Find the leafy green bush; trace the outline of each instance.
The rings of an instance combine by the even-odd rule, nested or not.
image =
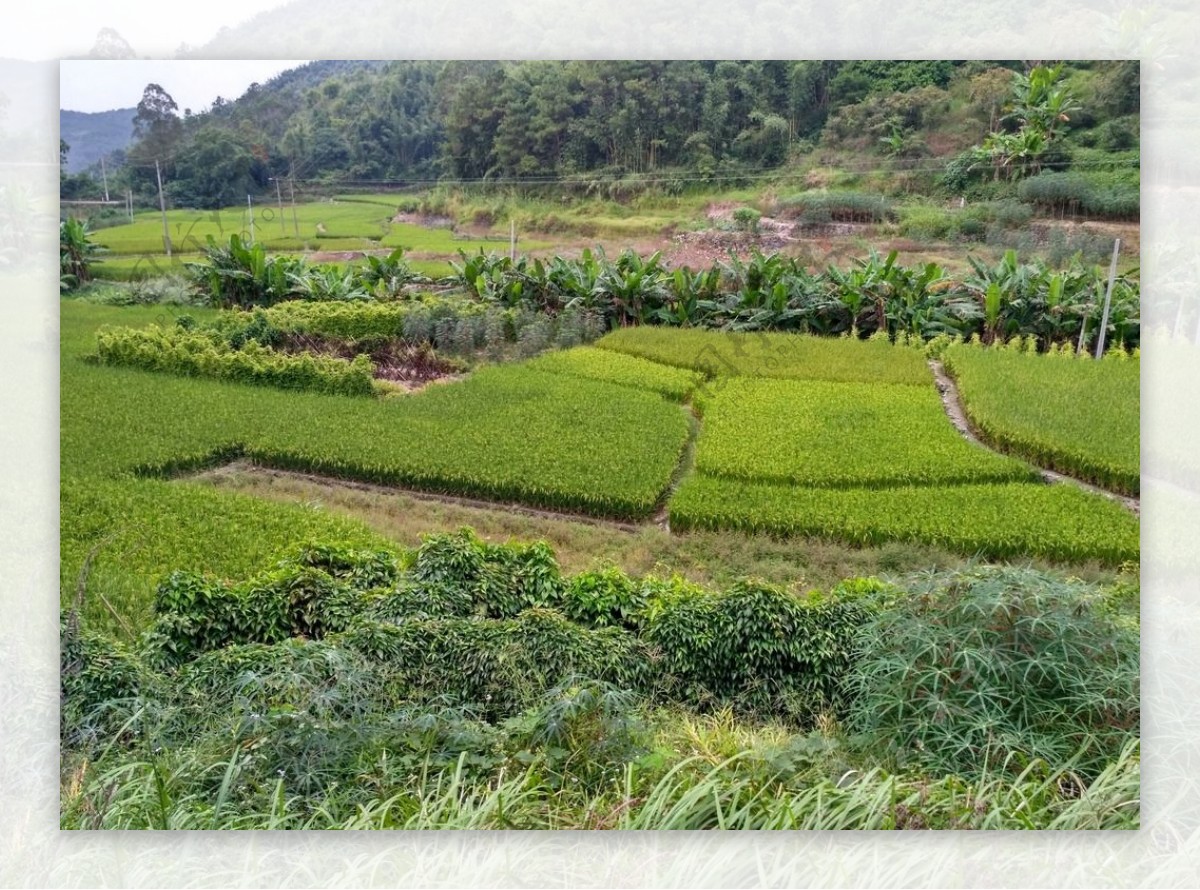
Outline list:
[[[136,711],[137,701],[149,679],[141,662],[129,648],[81,625],[80,615],[66,611],[60,617],[60,690],[62,705],[60,716],[60,732],[63,742],[84,747],[91,742],[118,733]]]
[[[611,568],[581,573],[571,578],[563,593],[562,608],[567,617],[578,623],[594,627],[616,626],[636,631],[642,624],[644,610],[648,602],[647,587],[634,581],[618,569]]]
[[[1087,781],[1095,777],[1137,733],[1139,722],[1139,637],[1136,629],[1113,619],[1101,591],[1077,581],[1061,581],[1026,569],[985,568],[922,578],[889,608],[872,611],[862,626],[848,684],[854,696],[849,725],[874,737],[902,763],[912,761],[939,772],[972,774],[1002,770],[1019,773],[1035,758],[1060,765],[1074,757],[1073,766]]]
[[[536,750],[542,753],[539,765],[546,772],[550,787],[559,788],[569,783],[579,783],[585,789],[597,792],[620,778],[628,764],[649,751],[649,731],[638,715],[639,698],[633,691],[600,681],[585,680],[561,685],[548,691],[541,701],[524,713],[508,720],[504,726],[507,746],[515,751],[517,762],[533,761]]]
[[[556,607],[561,597],[562,583],[554,554],[544,542],[528,544],[490,545],[479,539],[469,527],[457,533],[427,536],[417,553],[412,573],[415,582],[454,595],[457,590],[468,595],[472,610],[492,618],[512,618],[528,608]]]
[[[727,706],[762,715],[781,715],[806,723],[823,711],[836,711],[842,704],[841,681],[848,667],[855,630],[864,617],[855,597],[799,597],[780,588],[757,582],[744,582],[721,594],[691,590],[650,600],[645,609],[643,638],[660,651],[668,694],[698,706]]]
[[[761,213],[753,208],[745,207],[741,207],[733,211],[732,219],[736,227],[742,231],[753,234],[757,234],[761,217]]]
[[[899,225],[901,234],[914,239],[928,241],[952,239],[958,234],[959,228],[955,214],[942,208],[925,206],[904,207],[899,210],[900,221]]]

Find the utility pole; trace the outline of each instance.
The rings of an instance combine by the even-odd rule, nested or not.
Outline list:
[[[290,198],[295,236],[299,239],[299,231],[295,200],[294,183],[294,162],[289,169],[289,178]]]
[[[280,181],[278,177],[273,177],[276,184],[280,223],[281,227],[281,233],[286,237],[286,226],[284,216],[284,210],[282,200]]]
[[[163,190],[160,165],[157,158],[155,164],[161,215],[163,230],[163,239],[167,257],[169,260],[172,255],[172,249],[167,220]]]
[[[1111,296],[1115,278],[1119,249],[1120,239],[1115,239],[1109,273],[1101,324],[1097,340],[1095,359],[1101,358],[1105,346],[1106,332],[1110,311]]]
[[[104,156],[102,155],[100,160],[101,162],[103,183],[105,200],[106,202],[110,200],[109,192],[107,182],[105,163]]]
[[[510,260],[515,263],[516,257],[516,244],[515,219],[510,218]]]
[[[133,216],[134,218],[133,203],[132,190],[127,190],[127,206],[130,223],[134,221]]]
[[[248,214],[249,224],[249,231],[250,243],[253,244],[255,240],[254,231],[254,223],[252,203],[250,195],[247,195]]]

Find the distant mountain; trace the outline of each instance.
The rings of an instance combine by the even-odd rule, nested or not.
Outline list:
[[[102,112],[90,113],[66,110],[60,110],[60,136],[70,147],[65,170],[69,173],[79,173],[98,163],[101,157],[118,150],[124,151],[133,141],[133,119],[137,112],[136,108],[125,108]]]

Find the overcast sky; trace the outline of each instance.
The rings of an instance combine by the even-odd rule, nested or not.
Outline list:
[[[304,60],[223,60],[217,61],[163,60],[109,61],[80,60],[60,62],[60,109],[92,112],[137,106],[148,83],[157,83],[169,93],[178,105],[181,115],[186,107],[197,113],[209,106],[217,96],[232,100],[242,95],[252,82],[264,83],[279,72],[304,64]]]
[[[202,3],[164,3],[160,0],[111,0],[101,3],[85,3],[78,0],[36,0],[5,4],[4,27],[0,29],[0,57],[38,61],[86,55],[95,43],[97,34],[106,27],[118,32],[138,56],[168,57],[174,55],[182,44],[199,47],[211,40],[223,26],[236,26],[264,11],[283,6],[285,0],[206,0]]]

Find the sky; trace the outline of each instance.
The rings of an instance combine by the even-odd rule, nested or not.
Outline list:
[[[261,12],[283,6],[285,0],[206,0],[202,3],[164,3],[160,0],[113,0],[103,3],[83,3],[78,0],[38,0],[32,3],[5,4],[4,28],[0,29],[0,58],[42,61],[88,54],[102,28],[111,28],[118,32],[139,56],[168,57],[175,54],[183,43],[197,48],[210,41],[223,26],[236,26]]]
[[[216,61],[174,60],[142,60],[120,61],[77,60],[60,62],[60,109],[93,112],[137,106],[148,83],[158,83],[175,100],[181,115],[186,107],[197,113],[209,106],[217,96],[232,100],[242,95],[252,82],[263,83],[282,71],[304,64],[304,60],[220,60]]]

